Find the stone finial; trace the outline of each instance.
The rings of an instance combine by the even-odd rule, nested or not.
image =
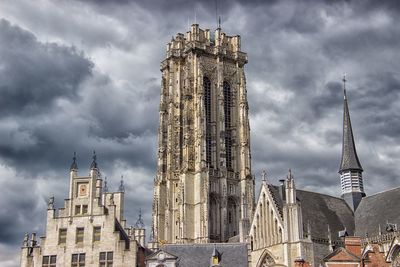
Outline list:
[[[25,233],[23,242],[23,246],[26,247],[29,245],[29,234],[27,233]]]
[[[115,205],[114,200],[114,194],[113,192],[110,196],[110,205]]]
[[[105,177],[104,185],[103,190],[103,192],[106,192],[104,193],[108,192],[108,188],[107,177]]]
[[[53,210],[54,208],[54,196],[53,196],[49,198],[48,203],[48,210]]]
[[[125,188],[124,184],[123,175],[121,175],[121,178],[119,187],[118,191],[121,192],[125,192]]]
[[[97,160],[96,152],[94,150],[93,153],[92,160],[93,158],[90,168],[91,170],[98,169]]]
[[[289,168],[288,173],[287,179],[290,180],[292,180],[294,178],[292,174],[291,168]]]
[[[31,245],[29,246],[34,247],[35,247],[37,243],[36,238],[36,233],[32,233],[31,236],[31,240],[30,241]]]
[[[263,170],[261,174],[262,178],[262,182],[267,182],[267,174],[266,170]]]
[[[139,215],[138,219],[135,224],[134,227],[137,229],[144,229],[145,227],[144,220],[143,222],[142,216],[142,212],[140,208],[139,211]]]
[[[78,169],[77,163],[76,160],[76,152],[74,152],[73,157],[73,161],[70,168],[70,171],[77,171]]]
[[[155,233],[154,226],[151,227],[150,237],[149,238],[150,242],[154,242],[156,239]]]

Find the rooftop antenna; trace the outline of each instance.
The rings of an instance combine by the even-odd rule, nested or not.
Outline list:
[[[221,25],[220,20],[220,16],[218,14],[218,0],[215,0],[215,5],[216,19],[217,27],[219,30]]]

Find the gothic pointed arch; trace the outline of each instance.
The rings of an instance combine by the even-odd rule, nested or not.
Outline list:
[[[209,214],[209,223],[210,239],[213,240],[219,241],[220,236],[218,235],[219,231],[219,222],[218,218],[220,217],[218,213],[219,213],[220,208],[219,207],[219,202],[217,198],[214,194],[210,194]]]
[[[391,266],[393,266],[400,267],[400,242],[399,238],[395,237],[392,241],[390,248],[387,254],[386,260],[387,262],[391,262]]]
[[[231,118],[232,96],[231,88],[230,84],[226,81],[224,81],[223,84],[224,107],[224,111],[225,119],[224,117],[225,127],[225,139],[226,161],[226,166],[228,170],[232,169],[232,133],[231,124],[232,118]]]
[[[229,196],[227,205],[228,209],[228,236],[236,236],[238,233],[238,221],[239,215],[238,204],[236,200],[232,197],[230,197]]]
[[[269,251],[267,250],[265,250],[260,258],[260,260],[258,264],[257,263],[257,267],[262,267],[275,266],[276,262]]]
[[[212,117],[211,113],[212,111],[211,107],[212,103],[211,81],[208,77],[204,76],[203,79],[204,102],[205,111],[206,129],[206,163],[210,166],[212,166],[212,147],[211,124]]]

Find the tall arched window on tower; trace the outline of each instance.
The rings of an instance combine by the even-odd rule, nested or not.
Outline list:
[[[231,101],[232,103],[231,96],[231,88],[228,82],[224,81],[223,86],[224,103],[225,125],[225,138],[226,160],[226,165],[227,169],[232,169],[232,146],[231,125]]]
[[[206,161],[209,166],[213,165],[212,164],[212,157],[211,136],[211,83],[209,79],[210,78],[204,77],[203,79],[204,99],[205,112],[206,120]]]

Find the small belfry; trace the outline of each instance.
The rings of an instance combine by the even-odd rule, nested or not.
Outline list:
[[[158,241],[170,243],[191,243],[224,242],[234,236],[239,236],[241,241],[245,241],[248,232],[254,204],[254,178],[251,172],[250,153],[250,131],[248,117],[248,105],[244,67],[247,62],[247,54],[241,51],[240,36],[227,36],[219,27],[214,31],[200,29],[198,24],[193,24],[186,35],[179,33],[167,44],[166,58],[161,63],[162,77],[160,107],[160,123],[158,135],[158,167],[154,185],[153,216],[153,225],[155,237]]]
[[[353,211],[356,210],[361,200],[365,195],[362,175],[363,169],[361,165],[357,154],[356,149],[351,123],[347,97],[346,90],[346,75],[344,75],[343,78],[344,107],[343,118],[343,129],[342,152],[341,162],[339,172],[341,180],[342,197]]]

